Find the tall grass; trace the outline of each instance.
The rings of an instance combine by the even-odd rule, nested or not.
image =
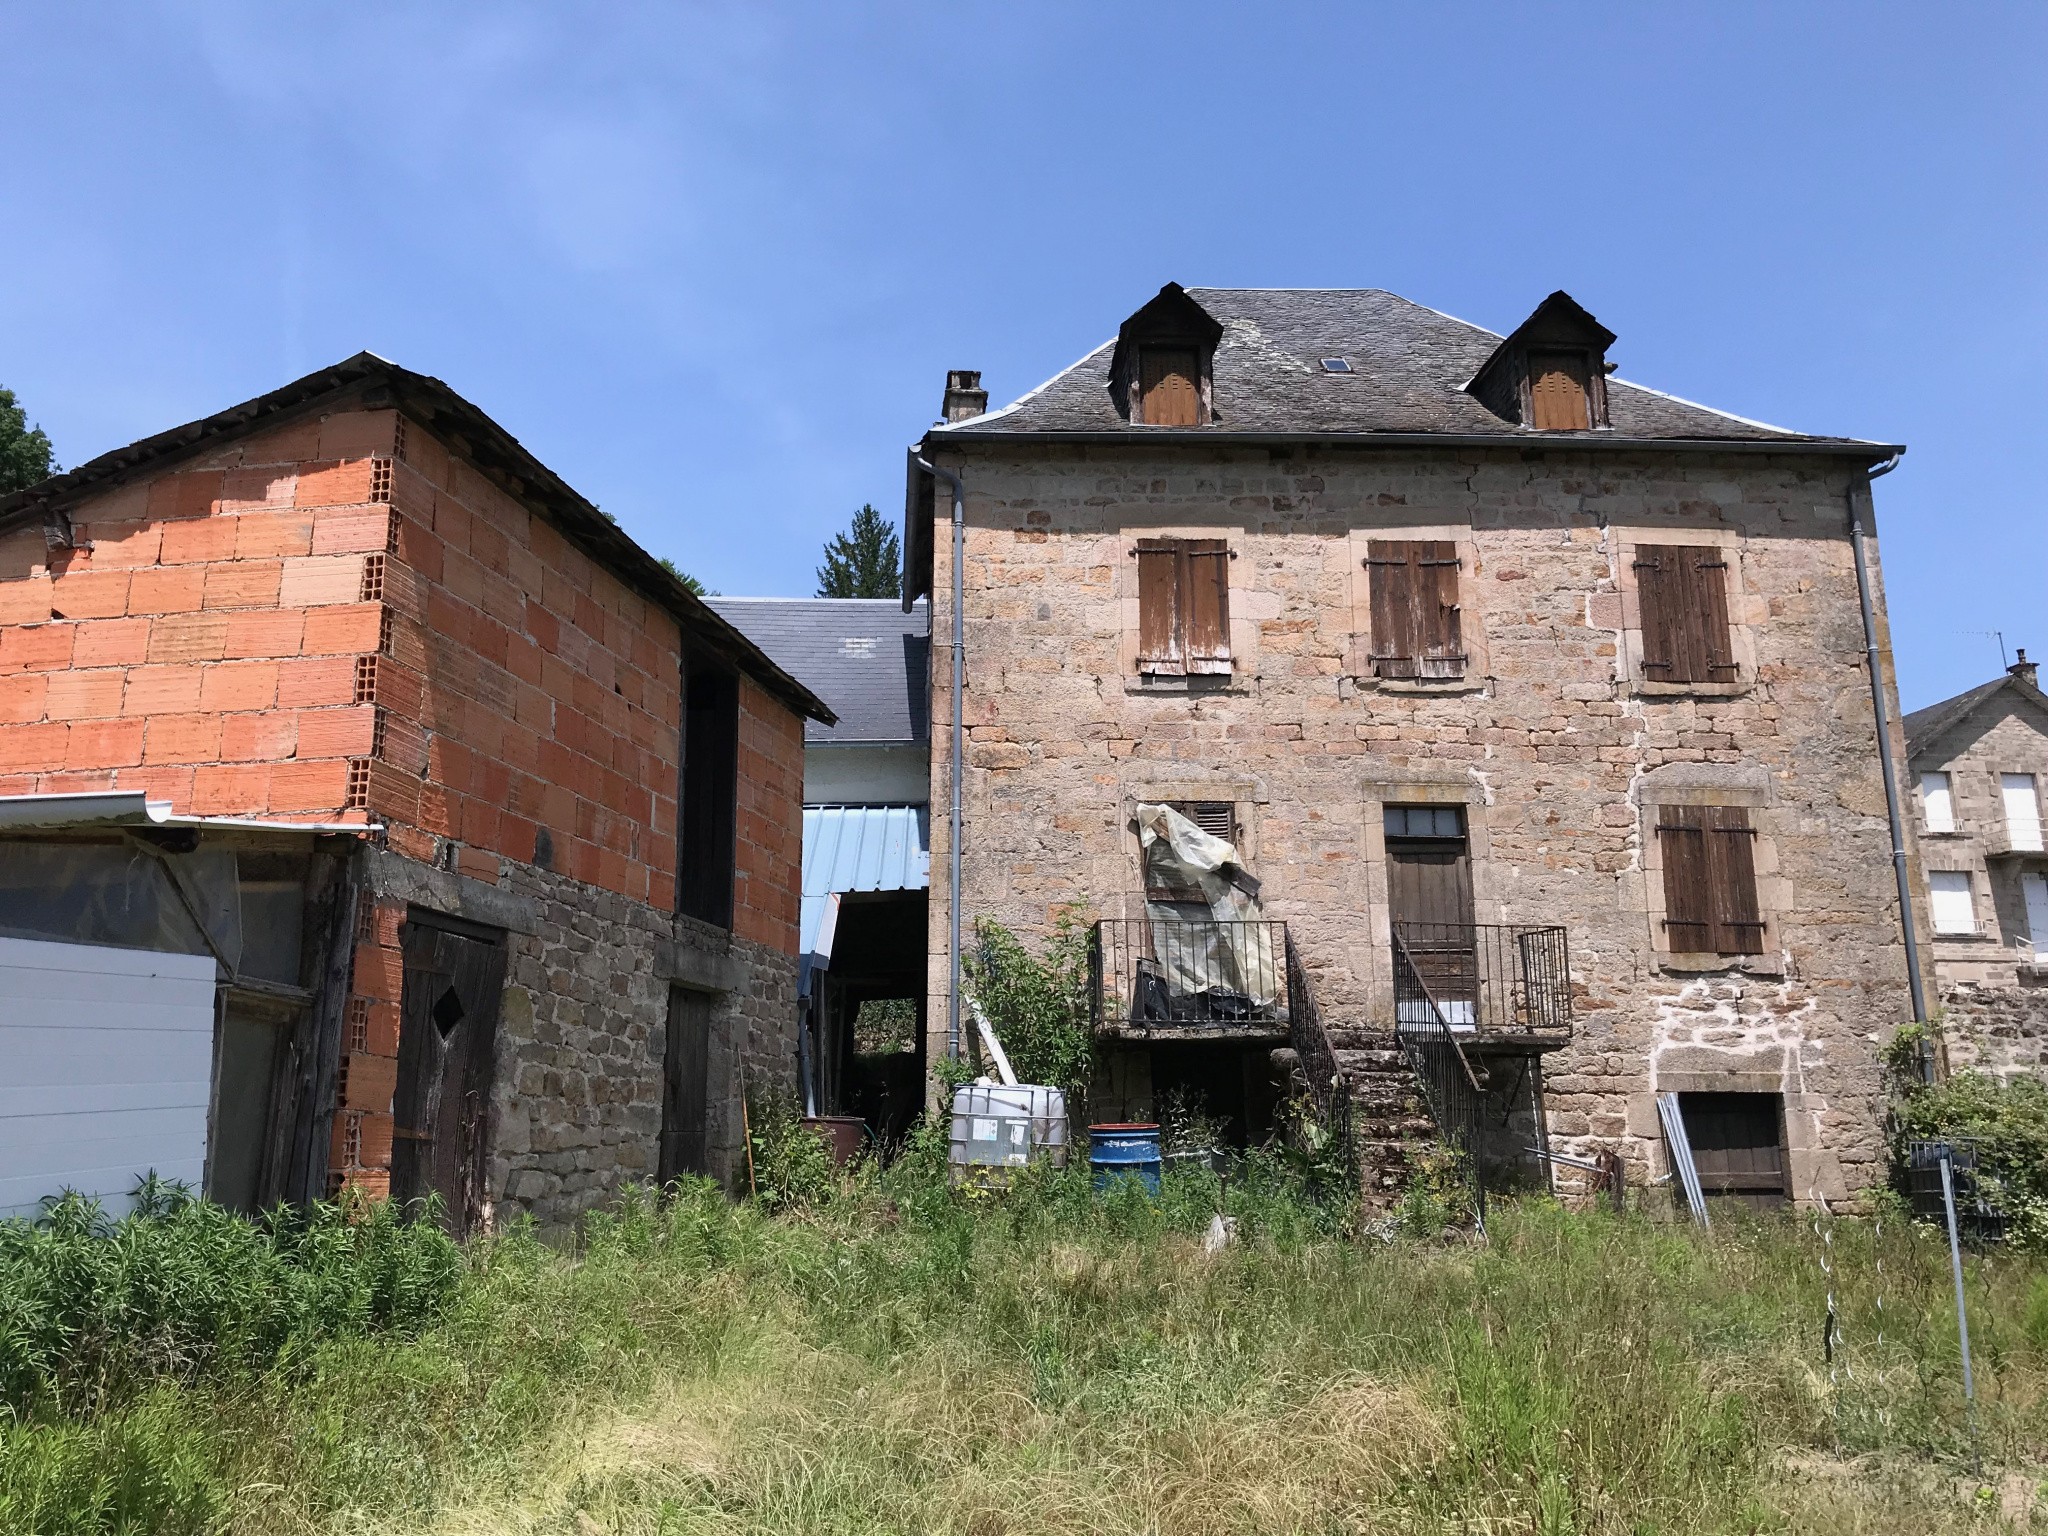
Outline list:
[[[1206,1172],[1173,1177],[1157,1202],[1126,1187],[1098,1197],[1082,1172],[1037,1174],[1005,1197],[955,1195],[915,1168],[776,1214],[689,1184],[664,1202],[636,1192],[590,1223],[577,1254],[555,1252],[524,1230],[472,1246],[437,1315],[414,1326],[334,1328],[270,1359],[130,1374],[89,1401],[48,1390],[0,1432],[0,1530],[193,1531],[1247,1532],[1418,1531],[1588,1533],[1996,1529],[2048,1452],[2048,1271],[2026,1258],[1975,1261],[1971,1289],[1987,1475],[1972,1474],[1943,1249],[1920,1232],[1843,1223],[1832,1236],[1840,1330],[1831,1365],[1823,1351],[1821,1245],[1801,1222],[1721,1222],[1711,1236],[1637,1217],[1569,1214],[1539,1203],[1495,1213],[1490,1243],[1361,1239],[1289,1192],[1282,1170],[1257,1165],[1226,1187]],[[1210,1255],[1198,1235],[1220,1204],[1238,1218],[1240,1241]]]

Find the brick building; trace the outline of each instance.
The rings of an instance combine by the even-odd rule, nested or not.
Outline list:
[[[831,712],[492,421],[441,383],[363,354],[258,399],[114,452],[0,502],[0,904],[0,931],[27,939],[201,949],[220,960],[222,1017],[208,1111],[208,1177],[223,1198],[259,1205],[349,1185],[407,1195],[439,1190],[464,1226],[510,1209],[563,1223],[625,1179],[696,1168],[729,1178],[739,1149],[738,1086],[786,1083],[792,1074],[804,721]],[[75,911],[51,900],[53,870],[118,896]],[[159,898],[169,916],[125,928],[106,913]]]
[[[933,601],[933,1049],[944,1049],[949,981],[950,640],[963,619],[961,906],[1035,933],[1070,905],[1096,917],[1097,1014],[1107,1053],[1093,1113],[1151,1117],[1171,1090],[1254,1136],[1281,1096],[1341,1073],[1374,1177],[1391,1187],[1428,1113],[1502,1179],[1546,1176],[1530,1147],[1621,1155],[1635,1180],[1666,1171],[1660,1096],[1687,1129],[1709,1189],[1756,1202],[1854,1195],[1878,1176],[1878,1040],[1910,1010],[1851,523],[1871,529],[1870,475],[1898,449],[1765,427],[1610,377],[1611,333],[1561,293],[1505,338],[1379,291],[1167,289],[1098,350],[1005,408],[988,412],[977,374],[950,378],[944,416],[912,453],[906,521],[906,595]],[[1874,587],[1875,645],[1892,730],[1897,720],[1880,589]]]
[[[1949,1066],[2011,1073],[2048,1067],[2048,853],[2044,849],[2041,786],[2048,781],[2048,700],[2038,688],[2037,667],[2022,650],[2016,663],[1994,680],[1906,716],[1907,747],[1924,878],[1934,975]]]

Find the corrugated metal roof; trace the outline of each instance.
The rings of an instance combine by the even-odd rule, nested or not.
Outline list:
[[[929,859],[926,808],[909,806],[862,807],[818,806],[804,809],[803,896],[820,897],[832,892],[917,890],[929,887]]]

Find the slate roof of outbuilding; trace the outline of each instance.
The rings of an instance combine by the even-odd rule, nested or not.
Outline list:
[[[932,428],[931,439],[1047,433],[1169,433],[1190,436],[1235,432],[1290,434],[1439,434],[1556,440],[1561,436],[1505,421],[1464,390],[1503,336],[1379,289],[1189,289],[1185,292],[1224,327],[1213,361],[1215,423],[1197,428],[1134,428],[1117,413],[1107,386],[1114,338],[1010,405],[963,422]],[[1608,382],[1610,428],[1586,438],[1857,444],[1859,439],[1817,437],[1741,418],[1612,377]],[[1347,358],[1351,374],[1325,372],[1322,358]]]
[[[924,741],[930,732],[927,694],[929,609],[921,600],[908,614],[897,599],[808,599],[708,597],[707,604],[823,700],[837,714],[837,725],[807,722],[806,741],[817,745]]]

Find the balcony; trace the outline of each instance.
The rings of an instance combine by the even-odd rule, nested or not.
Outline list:
[[[1093,926],[1090,948],[1093,1022],[1098,1033],[1185,1039],[1283,1037],[1290,1033],[1291,1000],[1286,923],[1274,920],[1227,921],[1146,918],[1100,920]]]
[[[1566,933],[1563,927],[1397,923],[1393,925],[1393,980],[1397,1029],[1405,1033],[1444,1030],[1468,1040],[1526,1036],[1544,1047],[1569,1041],[1573,1026]]]

